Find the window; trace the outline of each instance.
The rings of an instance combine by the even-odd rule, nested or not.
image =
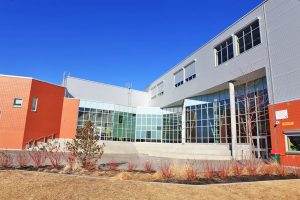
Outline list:
[[[32,109],[30,109],[34,112],[38,111],[37,110],[38,97],[34,97],[33,100],[32,105]]]
[[[146,137],[147,139],[151,139],[151,131],[147,131],[146,133]]]
[[[119,124],[123,123],[123,116],[121,115],[119,115],[119,121],[118,119],[119,123]]]
[[[157,90],[158,96],[162,96],[164,93],[164,87],[163,82],[159,82],[161,83],[157,84]]]
[[[174,74],[175,83],[175,87],[178,87],[183,84],[183,79],[184,81],[183,76],[184,74],[183,69],[181,69]]]
[[[216,65],[219,65],[229,60],[234,57],[233,48],[233,41],[231,36],[230,38],[225,41],[219,45],[215,48],[216,54]]]
[[[156,98],[157,87],[155,86],[151,88],[151,98],[154,99]]]
[[[286,142],[287,152],[292,153],[300,153],[300,134],[287,134],[286,137]]]
[[[22,107],[23,99],[19,98],[15,98],[13,104],[14,107]]]
[[[259,24],[259,20],[257,20],[245,28],[241,31],[236,34],[237,38],[238,49],[238,53],[240,54],[248,50],[261,43],[260,32]]]
[[[187,82],[195,78],[196,78],[195,67],[195,61],[193,61],[193,62],[186,66],[185,69],[185,81]]]

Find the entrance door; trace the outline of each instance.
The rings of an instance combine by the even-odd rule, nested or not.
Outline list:
[[[268,159],[268,149],[267,136],[253,136],[253,141],[255,154],[256,158],[263,159]]]

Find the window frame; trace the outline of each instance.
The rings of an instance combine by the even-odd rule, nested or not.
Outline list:
[[[234,34],[235,38],[234,37],[236,45],[235,46],[236,50],[236,54],[237,56],[242,54],[249,50],[253,49],[254,47],[258,46],[262,43],[261,24],[260,18],[256,18],[242,28],[235,32]],[[248,49],[246,49],[245,33],[243,32],[250,27],[250,31],[251,32],[247,33],[251,35],[251,43],[252,47]],[[258,29],[259,29],[259,36],[260,42],[258,44],[254,45],[253,32]],[[242,53],[240,50],[240,46],[239,39],[242,38],[243,38],[243,43],[244,49]],[[252,29],[252,27],[257,21],[259,26],[254,29]],[[237,36],[240,34],[242,33],[242,36],[240,37]]]
[[[196,59],[190,62],[186,65],[183,67],[184,71],[184,82],[188,82],[196,78],[197,77],[196,72],[196,62],[197,60]],[[194,67],[194,74],[188,77],[186,77],[186,73],[187,75],[186,71],[188,67]]]
[[[235,51],[234,42],[234,38],[235,37],[232,36],[228,37],[217,45],[214,46],[215,62],[215,66],[218,66],[223,64],[227,62],[235,57]],[[227,60],[223,61],[223,57],[222,53],[223,49],[225,49],[227,50],[226,53]],[[229,46],[232,46],[232,56],[230,59],[229,52]],[[221,58],[220,56],[221,61],[219,64],[219,61],[218,52],[220,52]],[[226,47],[223,48],[223,45],[225,42],[226,46]],[[229,40],[231,40],[231,43],[228,43]]]
[[[162,96],[164,93],[164,81],[159,82],[156,86],[157,90],[157,96]],[[160,87],[162,87],[161,92],[160,89],[159,91]]]
[[[14,98],[13,103],[13,107],[16,108],[21,108],[23,105],[23,99],[21,98]],[[21,104],[19,105],[16,104],[17,99],[18,100],[21,100]]]
[[[157,85],[153,86],[150,90],[151,94],[151,99],[155,99],[157,95]]]
[[[287,131],[289,132],[284,132],[285,138],[286,153],[289,154],[300,154],[300,151],[290,151],[289,148],[288,141],[288,137],[293,136],[299,137],[300,139],[300,131]]]
[[[185,72],[183,68],[181,68],[178,70],[174,73],[173,72],[174,82],[174,87],[176,88],[184,84]],[[176,76],[178,73],[182,72],[182,80],[180,82],[176,83]]]
[[[35,97],[33,97],[32,106],[31,106],[31,110],[32,112],[37,112],[37,107],[38,107],[38,97],[35,96]],[[33,105],[35,103],[35,105]],[[37,100],[35,101],[35,100]],[[34,106],[34,107],[33,107]]]

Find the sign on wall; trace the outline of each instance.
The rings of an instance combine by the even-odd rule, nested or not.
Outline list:
[[[287,119],[288,119],[288,111],[286,110],[279,110],[281,111],[276,111],[275,116],[276,114],[276,120]]]

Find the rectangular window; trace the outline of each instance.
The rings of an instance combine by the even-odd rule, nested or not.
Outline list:
[[[188,65],[184,68],[185,70],[185,81],[187,82],[195,78],[196,78],[195,65],[195,61],[194,61]]]
[[[158,96],[162,96],[164,93],[164,86],[163,82],[159,82],[161,83],[157,84],[157,90]]]
[[[292,153],[300,153],[300,134],[289,134],[287,135],[286,136],[286,142],[287,152]]]
[[[13,104],[14,107],[22,107],[23,99],[19,98],[15,98]]]
[[[184,76],[184,72],[183,69],[181,69],[175,73],[174,76],[175,83],[175,87],[178,87],[183,84],[184,77],[182,76]]]
[[[32,108],[31,110],[34,112],[38,111],[37,110],[38,97],[33,97]]]
[[[120,124],[123,123],[123,116],[121,115],[119,115],[119,122]]]
[[[248,50],[261,43],[260,32],[259,24],[259,20],[257,20],[236,34],[238,47],[238,53],[240,54]]]
[[[146,137],[147,139],[151,139],[151,131],[147,131],[146,133]]]
[[[233,41],[231,36],[230,38],[225,41],[219,45],[218,44],[215,48],[216,56],[215,54],[216,60],[216,65],[219,65],[229,60],[234,57],[233,48]]]
[[[157,88],[156,86],[155,86],[151,88],[151,98],[154,99],[156,98]]]

